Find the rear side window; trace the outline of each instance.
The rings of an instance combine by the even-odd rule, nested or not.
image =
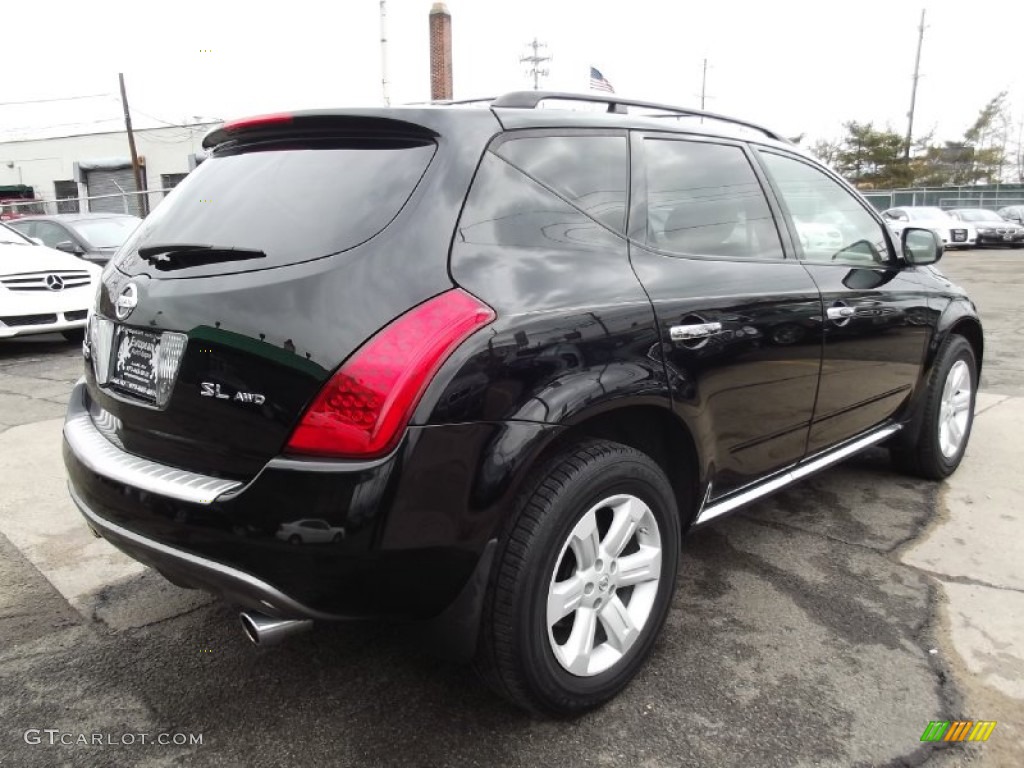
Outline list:
[[[545,136],[521,138],[503,142],[496,153],[535,179],[549,187],[594,218],[621,233],[625,227],[628,177],[628,144],[625,136]]]
[[[645,139],[644,146],[648,202],[647,241],[653,248],[678,254],[736,258],[781,259],[783,254],[780,238],[764,193],[746,154],[737,146],[679,140]]]
[[[618,236],[605,229],[500,158],[489,152],[484,156],[465,207],[461,215],[456,235],[456,253],[462,253],[462,245],[489,248],[496,246],[501,259],[508,259],[509,249],[519,248],[556,250],[560,252],[587,251],[595,247],[614,248],[620,241]]]
[[[430,162],[436,148],[432,142],[412,141],[304,142],[283,143],[213,156],[188,175],[142,224],[123,249],[122,258],[163,245],[186,244],[265,253],[249,262],[249,268],[260,269],[319,258],[354,247],[382,231],[405,205]],[[174,260],[154,261],[155,268],[174,269]]]

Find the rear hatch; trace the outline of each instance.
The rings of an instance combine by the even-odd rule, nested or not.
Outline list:
[[[335,369],[376,331],[413,306],[451,287],[446,264],[451,234],[473,167],[457,150],[459,136],[442,137],[443,121],[426,110],[382,110],[346,114],[310,113],[231,124],[207,138],[212,153],[150,215],[108,265],[89,332],[91,363],[87,366],[94,421],[130,453],[204,474],[249,478],[280,451],[302,413]]]

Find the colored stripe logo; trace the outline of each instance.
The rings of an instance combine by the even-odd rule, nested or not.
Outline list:
[[[952,742],[973,741],[982,742],[988,740],[996,725],[997,721],[930,721],[920,738],[922,742],[937,742],[941,741]]]

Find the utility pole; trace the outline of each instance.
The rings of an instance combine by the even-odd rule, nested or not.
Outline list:
[[[908,124],[904,149],[904,160],[909,163],[912,138],[913,125],[916,106],[916,96],[919,78],[920,62],[923,41],[925,28],[925,21],[926,9],[922,9],[921,16],[915,61],[910,108],[908,114]]]
[[[706,84],[707,64],[707,58],[703,59],[702,75],[701,98],[700,105],[701,111],[705,109]]]
[[[385,107],[390,105],[388,74],[387,44],[386,23],[386,0],[380,0],[380,37],[381,59],[382,85],[382,94]]]
[[[126,129],[129,145],[138,203],[138,210],[143,216],[148,213],[148,202],[143,194],[140,166],[134,137],[124,81],[123,73],[118,74]]]
[[[1022,117],[1018,127],[1018,135],[1016,161],[1017,181],[1024,184],[1024,117]]]
[[[551,60],[551,56],[540,56],[540,50],[548,47],[543,43],[539,43],[535,36],[532,42],[527,44],[532,50],[532,55],[525,56],[520,58],[520,63],[529,63],[531,66],[527,73],[533,78],[533,90],[539,90],[540,77],[549,75],[549,70],[539,68],[540,64]]]

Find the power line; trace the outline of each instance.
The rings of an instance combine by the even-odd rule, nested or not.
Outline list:
[[[0,106],[15,106],[32,104],[49,103],[78,100],[101,98],[112,96],[112,94],[106,93],[101,94],[85,95],[63,97],[5,102],[0,102]]]

